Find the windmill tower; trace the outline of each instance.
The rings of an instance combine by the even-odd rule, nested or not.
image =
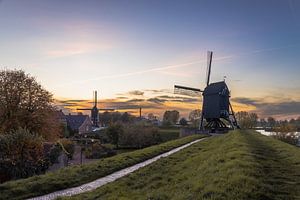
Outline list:
[[[227,85],[224,80],[219,82],[210,83],[210,79],[212,58],[213,52],[208,51],[207,73],[206,82],[206,86],[204,90],[184,86],[174,85],[175,93],[189,95],[193,95],[197,94],[202,93],[203,97],[203,101],[201,118],[199,128],[201,131],[206,130],[210,130],[211,132],[220,131],[225,131],[229,129],[239,128],[229,99],[230,97],[230,92]],[[204,118],[207,124],[204,127]],[[225,123],[228,122],[229,126]]]
[[[94,106],[92,108],[88,108],[76,109],[79,110],[90,110],[91,112],[91,119],[94,127],[99,127],[99,111],[114,111],[114,109],[108,109],[106,108],[98,109],[97,104],[98,103],[97,100],[97,91],[93,91],[93,102]]]

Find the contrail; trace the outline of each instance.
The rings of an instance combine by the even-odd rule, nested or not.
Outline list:
[[[130,72],[121,74],[108,75],[94,78],[83,80],[71,82],[66,84],[60,85],[58,86],[63,86],[77,84],[82,83],[99,80],[113,78],[117,78],[124,77],[141,74],[152,72],[165,70],[168,69],[178,68],[195,64],[203,63],[206,61],[204,60],[197,60],[199,61],[195,61],[186,63],[171,65],[167,65],[165,66],[152,68],[144,70],[134,72]]]
[[[291,44],[289,45],[278,47],[268,48],[258,49],[247,52],[234,54],[235,55],[227,56],[230,57],[239,57],[248,55],[257,54],[259,53],[272,51],[284,49],[297,46],[300,44]]]
[[[156,67],[144,70],[132,72],[125,73],[121,74],[117,74],[102,76],[89,79],[82,80],[71,82],[65,84],[57,85],[57,87],[61,87],[69,85],[79,84],[94,81],[105,79],[118,78],[136,75],[152,72],[160,71],[170,69],[179,68],[187,66],[196,64],[205,63],[207,59],[201,59],[203,60],[198,60],[185,63]],[[283,49],[295,46],[298,46],[298,44],[294,44],[290,45],[279,47],[270,48],[258,49],[247,52],[234,54],[226,56],[214,58],[215,59],[212,60],[217,61],[232,59],[238,57],[266,52],[271,51]]]

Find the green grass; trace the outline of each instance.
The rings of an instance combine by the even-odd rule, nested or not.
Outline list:
[[[112,183],[108,184],[93,191],[72,197],[66,197],[61,199],[137,199],[151,199],[155,200],[172,199],[228,199],[232,200],[237,199],[300,199],[300,149],[269,137],[261,135],[253,131],[236,131],[222,136],[209,138],[206,140],[196,144],[166,158],[161,159],[154,163]]]
[[[45,174],[45,175],[36,176],[25,179],[7,182],[0,185],[0,199],[23,199],[41,195],[63,189],[80,185],[112,173],[116,171],[146,160],[167,151],[199,138],[204,137],[204,135],[195,135],[193,136],[187,137],[175,140],[158,145],[131,152],[121,154],[111,157],[102,159],[98,161],[80,166],[74,166],[65,168],[55,172]]]
[[[179,138],[180,130],[178,129],[159,129],[159,132],[158,132],[162,141],[163,142],[164,142],[172,140]]]

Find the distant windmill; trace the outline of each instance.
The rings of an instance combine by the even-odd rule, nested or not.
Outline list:
[[[222,119],[228,122],[232,129],[239,128],[231,105],[229,100],[230,96],[230,92],[225,81],[226,80],[220,82],[210,83],[210,79],[212,58],[213,52],[208,51],[207,75],[206,82],[206,88],[203,90],[200,89],[176,85],[174,87],[175,93],[189,95],[193,96],[202,93],[203,97],[203,104],[202,109],[201,120],[199,126],[200,130],[208,129],[212,131],[222,131],[230,129],[222,120]],[[203,124],[204,118],[207,122],[204,128],[204,122]]]
[[[113,111],[116,109],[105,109],[107,108],[99,109],[97,107],[97,91],[94,91],[93,94],[94,106],[92,108],[88,108],[78,109],[76,110],[90,110],[91,112],[91,119],[94,127],[99,127],[98,122],[99,124],[99,111]]]

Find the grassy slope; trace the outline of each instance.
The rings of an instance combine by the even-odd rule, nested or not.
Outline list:
[[[55,172],[16,181],[11,181],[0,185],[0,199],[22,199],[49,193],[58,190],[80,185],[84,183],[92,181],[96,179],[112,173],[116,171],[146,160],[167,151],[199,138],[204,137],[203,135],[193,135],[195,136],[186,137],[143,149],[114,156],[80,166],[74,166],[65,168]]]
[[[167,158],[162,159],[138,171],[115,182],[106,185],[94,191],[72,197],[71,199],[176,199],[266,199],[300,199],[300,149],[266,136],[261,135],[252,131],[236,131],[223,136],[211,138],[181,151]]]

